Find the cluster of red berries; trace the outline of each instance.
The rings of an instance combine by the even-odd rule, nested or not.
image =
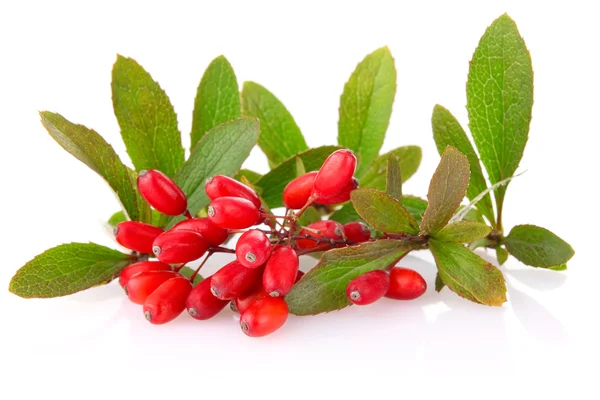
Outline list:
[[[303,275],[299,268],[299,255],[371,241],[370,229],[362,222],[353,222],[343,225],[331,220],[322,220],[303,227],[298,224],[298,217],[306,208],[314,204],[338,204],[349,200],[351,191],[358,187],[358,182],[353,176],[357,160],[350,150],[338,150],[329,156],[319,171],[306,173],[289,183],[282,194],[287,215],[278,217],[265,212],[259,197],[251,188],[226,176],[215,176],[206,181],[205,191],[211,201],[206,218],[194,218],[188,213],[186,195],[171,179],[159,171],[151,170],[140,172],[137,183],[141,195],[155,210],[170,216],[184,215],[187,219],[180,222],[167,231],[151,225],[130,221],[118,224],[115,229],[116,240],[124,247],[149,256],[154,256],[157,260],[136,262],[122,270],[119,281],[131,301],[142,305],[146,319],[155,325],[171,321],[185,310],[195,319],[203,320],[213,317],[229,304],[234,311],[240,314],[240,324],[244,333],[253,337],[264,336],[280,328],[288,318],[288,307],[283,298]],[[384,296],[399,299],[411,299],[420,296],[426,289],[425,280],[414,271],[396,267],[389,272],[375,271],[360,276],[352,281],[347,288],[347,295],[350,301],[359,305],[369,304]],[[236,259],[193,287],[192,282],[207,259],[215,252],[235,253]],[[185,264],[198,259],[207,253],[207,256],[191,277],[185,277],[179,273]],[[231,234],[241,233],[234,251],[221,247]],[[271,229],[265,230],[259,228],[263,223]]]

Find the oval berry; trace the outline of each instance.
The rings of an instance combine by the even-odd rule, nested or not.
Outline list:
[[[385,295],[385,297],[398,300],[411,300],[419,297],[424,294],[427,288],[427,284],[423,277],[417,272],[407,268],[399,267],[395,267],[390,270],[390,284],[389,289]]]
[[[145,318],[152,324],[164,324],[174,319],[184,311],[187,297],[192,289],[192,284],[186,277],[176,277],[166,281],[161,285],[146,299],[143,308]]]
[[[163,229],[144,223],[133,221],[128,221],[117,224],[114,230],[115,240],[125,248],[143,253],[152,254],[152,244],[157,237],[165,231]]]
[[[325,161],[315,178],[313,192],[318,198],[329,198],[339,193],[351,182],[356,166],[356,158],[352,151],[345,149],[334,151]]]
[[[261,337],[272,333],[282,327],[287,319],[289,311],[286,303],[281,297],[268,297],[255,302],[246,310],[241,314],[240,323],[242,330],[247,336],[254,337]]]
[[[248,295],[238,297],[231,302],[231,309],[235,312],[241,314],[245,312],[249,307],[257,301],[266,298],[270,296],[262,287],[260,289]]]
[[[212,246],[219,246],[227,240],[229,233],[227,229],[223,229],[211,222],[209,218],[193,218],[184,220],[178,223],[171,228],[172,231],[179,230],[190,230],[198,233]]]
[[[324,198],[326,197],[319,197],[317,201],[318,204],[327,205],[331,205],[340,204],[346,202],[350,200],[351,192],[357,189],[359,185],[359,181],[355,178],[351,178],[353,179],[338,193],[330,197]]]
[[[315,179],[319,171],[312,171],[294,179],[286,186],[283,192],[283,201],[285,206],[290,209],[302,209],[308,201],[312,193]]]
[[[302,229],[299,233],[302,237],[307,235],[316,238],[327,238],[337,240],[342,239],[343,229],[342,225],[335,221],[329,220],[323,220],[307,225],[312,230]],[[306,249],[325,246],[328,244],[326,243],[318,243],[317,241],[309,239],[296,239],[297,248]],[[315,230],[320,232],[318,233],[314,232]]]
[[[269,238],[263,232],[255,230],[250,230],[243,233],[238,240],[236,246],[236,258],[241,264],[248,268],[257,268],[264,264],[269,258],[271,250],[271,244]]]
[[[160,261],[171,264],[176,263],[186,263],[200,258],[208,249],[208,244],[201,235],[193,231],[183,230],[178,230],[174,231],[166,231],[155,239],[152,250],[155,255]]]
[[[222,197],[234,197],[247,199],[253,203],[257,208],[261,208],[262,204],[258,196],[254,190],[247,186],[229,177],[221,175],[217,175],[208,179],[205,186],[206,194],[212,201]]]
[[[235,260],[224,266],[212,276],[211,283],[211,290],[214,296],[223,300],[230,300],[251,293],[257,287],[261,280],[263,268],[247,268]]]
[[[347,298],[354,304],[359,305],[368,305],[382,298],[387,292],[390,286],[390,276],[384,271],[376,270],[361,275],[351,281],[348,285],[346,291]]]
[[[299,261],[297,253],[291,247],[280,247],[275,250],[267,262],[265,268],[263,275],[263,286],[266,292],[275,297],[281,296],[282,297],[288,294],[296,280],[298,273]]]
[[[125,289],[129,299],[136,304],[144,304],[148,296],[158,288],[161,284],[170,279],[182,276],[176,272],[170,271],[147,271],[145,272],[141,272],[130,278]]]
[[[360,243],[368,241],[370,239],[371,233],[367,225],[361,222],[351,222],[344,225],[343,226],[345,236],[348,240],[356,243]]]
[[[151,271],[172,271],[172,267],[168,264],[158,261],[142,261],[130,265],[126,267],[120,272],[119,279],[119,283],[121,287],[125,287],[130,279],[137,274],[142,272]]]
[[[212,277],[208,277],[199,283],[192,289],[187,298],[185,307],[190,315],[194,318],[200,320],[205,320],[211,318],[219,313],[229,302],[228,300],[222,300],[215,297],[211,291],[211,283]]]
[[[252,202],[246,199],[237,197],[221,197],[212,201],[208,209],[208,214],[211,221],[218,226],[225,229],[243,229],[256,225],[260,218],[260,211]]]
[[[185,194],[178,185],[165,174],[157,170],[146,170],[140,172],[137,179],[138,188],[143,198],[154,208],[161,213],[172,216],[183,214],[187,208],[187,200]]]

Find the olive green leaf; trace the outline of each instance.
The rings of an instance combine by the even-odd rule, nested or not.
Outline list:
[[[508,251],[503,247],[499,246],[496,249],[496,255],[499,265],[503,265],[507,260],[509,255]]]
[[[520,225],[514,227],[506,238],[504,243],[509,253],[525,264],[530,266],[546,268],[553,267],[567,262],[574,255],[574,251],[572,247],[558,236],[546,229],[532,225]]]
[[[401,169],[398,162],[396,157],[392,153],[388,157],[387,169],[386,180],[386,192],[392,197],[397,200],[401,201],[402,197],[402,186]]]
[[[178,271],[181,275],[182,275],[187,278],[189,278],[194,274],[195,270],[189,267],[185,266]],[[194,278],[193,282],[192,282],[194,287],[204,279],[200,274],[197,274]]]
[[[107,222],[110,226],[114,228],[118,224],[122,222],[127,221],[127,219],[123,211],[118,211],[113,214],[108,220]],[[146,221],[155,226],[159,226],[160,224],[161,213],[155,210],[151,210],[151,221]]]
[[[382,191],[386,190],[387,161],[390,155],[394,155],[398,161],[400,167],[402,182],[406,182],[417,170],[420,164],[422,156],[421,148],[417,146],[404,146],[395,149],[376,158],[371,165],[362,176],[359,176],[361,187],[366,188],[374,188]]]
[[[404,195],[401,200],[402,206],[414,217],[417,222],[420,222],[427,207],[427,201],[415,196],[408,195]],[[329,218],[343,224],[354,221],[358,221],[365,222],[356,211],[352,203],[346,203],[338,210],[331,214]]]
[[[461,221],[447,225],[438,232],[432,235],[435,239],[446,242],[463,243],[469,243],[485,237],[491,232],[491,228],[484,223],[471,221]]]
[[[436,273],[435,284],[435,291],[439,293],[445,286],[445,285],[441,278],[439,273]]]
[[[257,182],[262,176],[262,175],[256,172],[246,169],[242,169],[240,170],[239,170],[235,177],[235,179],[239,181],[243,175],[246,179],[253,184]]]
[[[373,189],[358,189],[351,192],[351,199],[354,207],[358,213],[369,225],[378,230],[387,233],[400,233],[417,234],[419,231],[419,225],[413,216],[403,207],[401,203],[386,193]]]
[[[556,271],[563,271],[567,270],[567,264],[565,263],[552,267],[549,267],[548,269]]]

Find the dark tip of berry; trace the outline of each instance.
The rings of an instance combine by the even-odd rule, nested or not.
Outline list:
[[[238,310],[235,304],[235,301],[231,301],[229,304],[230,309],[235,313],[238,313]]]
[[[350,297],[351,299],[357,301],[355,300],[359,300],[361,296],[360,295],[359,291],[353,291],[352,293],[351,291]]]
[[[277,291],[273,291],[268,294],[272,297],[279,297],[279,292]]]
[[[209,205],[207,213],[209,216],[210,217],[214,217],[215,215],[215,211],[213,207]]]
[[[161,247],[156,245],[152,247],[153,254],[154,253],[157,257],[161,252]]]
[[[127,297],[128,295],[127,285],[126,285],[122,287],[124,288],[123,289]]]
[[[218,297],[219,293],[214,287],[210,287],[212,288],[210,290],[212,294],[216,297]]]
[[[145,311],[144,314],[145,318],[147,321],[151,321],[152,317],[151,312],[149,311]]]
[[[243,321],[241,321],[240,325],[243,332],[246,333],[248,332],[249,328],[247,324]]]
[[[245,260],[251,263],[253,263],[255,262],[257,258],[255,254],[251,252],[247,252],[245,256]]]
[[[214,177],[210,177],[206,179],[205,184],[206,185],[210,184],[213,181]]]
[[[117,236],[119,232],[119,228],[118,225],[114,227],[113,232],[113,233],[115,237]]]
[[[148,170],[143,170],[138,173],[138,178],[145,176],[148,172]]]
[[[196,312],[195,308],[189,308],[188,311],[189,314],[194,317],[198,315],[197,310]]]

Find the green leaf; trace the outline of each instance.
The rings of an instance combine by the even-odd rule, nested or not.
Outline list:
[[[553,267],[549,267],[548,269],[556,271],[563,271],[567,270],[567,264],[565,263]]]
[[[298,153],[309,149],[299,128],[291,115],[280,100],[275,97],[272,93],[262,86],[253,82],[244,82],[242,93],[242,111],[244,115],[256,117],[260,120],[261,126],[260,138],[258,144],[269,160],[274,166],[279,164]]]
[[[467,221],[471,221],[478,222],[485,224],[486,223],[480,211],[475,208],[471,208],[467,213],[463,219]],[[459,213],[462,209],[462,206],[458,211]],[[461,221],[456,221],[459,222]]]
[[[469,185],[467,191],[467,196],[471,201],[480,193],[487,189],[487,184],[481,168],[480,161],[469,139],[460,124],[450,112],[439,104],[434,107],[432,118],[432,126],[434,138],[440,155],[443,153],[447,146],[453,146],[466,156],[469,162],[471,174]],[[495,224],[495,218],[491,198],[489,193],[477,203],[477,207],[490,222]]]
[[[398,260],[412,249],[410,245],[393,240],[380,240],[355,246],[331,250],[323,254],[318,264],[311,270],[296,284],[285,298],[291,313],[297,315],[312,315],[341,309],[351,304],[346,296],[346,287],[351,280],[365,273],[376,270],[384,270],[394,265]]]
[[[496,248],[496,254],[499,265],[503,265],[507,260],[509,255],[508,251],[503,247],[499,246],[497,247]]]
[[[530,266],[546,268],[566,263],[574,255],[574,251],[572,247],[558,236],[546,229],[532,225],[520,225],[514,227],[506,238],[504,243],[509,253],[525,264]]]
[[[358,189],[351,192],[351,199],[355,209],[358,213],[369,225],[378,230],[387,233],[400,233],[417,234],[419,231],[419,225],[412,215],[403,207],[401,203],[387,194],[374,189]]]
[[[521,159],[527,141],[533,102],[533,73],[530,55],[515,23],[508,15],[504,14],[493,22],[481,39],[471,61],[467,85],[467,108],[469,116],[469,125],[475,143],[491,182],[495,183],[514,175]],[[507,186],[502,186],[495,191],[496,204],[500,215]]]
[[[172,177],[181,166],[184,160],[184,152],[181,142],[181,136],[177,126],[177,117],[168,97],[147,71],[133,59],[118,55],[112,73],[112,94],[114,111],[117,118],[128,153],[137,171],[149,169],[157,169]]]
[[[296,178],[296,156],[294,156],[285,161],[269,172],[256,182],[256,185],[262,189],[262,197],[272,209],[284,206],[282,198],[284,187],[291,181]],[[314,148],[298,154],[297,156],[301,158],[307,172],[308,171],[318,170],[329,155],[340,147],[333,146],[321,146],[323,147]]]
[[[388,157],[387,167],[386,182],[386,192],[392,197],[397,200],[401,201],[402,197],[402,186],[401,169],[398,162],[396,157],[391,154]]]
[[[250,153],[257,142],[259,134],[259,123],[255,118],[244,117],[224,123],[210,130],[196,145],[192,151],[189,158],[175,176],[174,180],[181,188],[188,197],[188,209],[193,216],[200,210],[211,202],[205,192],[205,182],[210,176],[219,175],[234,176]],[[172,217],[162,216],[160,225],[171,226],[176,220]]]
[[[191,148],[211,129],[225,122],[237,119],[241,116],[241,105],[237,80],[235,74],[231,65],[225,57],[221,55],[213,60],[204,72],[197,90],[193,115],[191,135]]]
[[[402,198],[402,204],[411,215],[420,223],[422,219],[428,205],[427,201],[415,196],[405,195]]]
[[[107,222],[110,226],[114,228],[119,223],[127,221],[127,219],[123,211],[118,211],[113,214],[108,220]],[[160,226],[160,219],[162,214],[155,210],[151,210],[151,224],[155,226]]]
[[[52,248],[37,256],[19,269],[10,281],[9,290],[20,297],[29,298],[48,298],[68,295],[101,284],[109,282],[117,276],[123,268],[131,263],[131,259],[129,255],[92,243],[69,243]]]
[[[433,239],[429,241],[430,249],[434,256],[439,275],[443,283],[460,296],[475,302],[492,306],[501,306],[506,300],[506,287],[503,275],[499,270],[460,244],[446,243]]]
[[[377,158],[363,175],[362,177],[359,177],[361,187],[366,188],[374,188],[382,191],[386,190],[387,163],[390,155],[396,156],[400,167],[402,182],[406,182],[417,170],[421,161],[422,155],[421,147],[415,146],[405,146],[393,150]]]
[[[427,202],[419,197],[407,195],[402,196],[401,203],[412,216],[419,222],[420,222],[427,207]],[[330,219],[332,219],[343,224],[354,221],[358,221],[365,222],[357,212],[352,203],[347,203],[341,208],[330,215]]]
[[[302,226],[307,226],[310,224],[321,220],[321,215],[319,211],[315,208],[313,207],[308,207],[300,217],[299,220],[299,224]]]
[[[465,196],[469,181],[469,164],[467,158],[458,150],[448,145],[442,156],[441,160],[431,180],[428,193],[428,206],[421,223],[421,235],[428,235],[434,234],[444,227],[451,218]]]
[[[306,171],[302,158],[297,156],[296,158],[295,156],[296,164],[296,177],[299,177],[305,174],[307,172]]]
[[[50,135],[68,152],[85,164],[99,175],[104,178],[117,195],[124,209],[131,220],[148,222],[150,214],[150,208],[143,200],[139,194],[136,181],[129,173],[127,168],[122,162],[111,146],[96,132],[84,126],[72,123],[58,114],[45,111],[40,113],[42,123]]]
[[[453,223],[446,226],[432,236],[433,237],[438,240],[446,242],[463,243],[469,243],[485,237],[491,232],[491,228],[484,223],[471,221],[462,221]]]
[[[442,280],[439,273],[436,273],[435,284],[435,291],[439,293],[445,286],[445,285]]]
[[[366,56],[358,65],[345,85],[340,101],[338,128],[338,143],[342,146],[352,149],[359,155],[359,163],[356,175],[361,177],[378,155],[383,143],[390,119],[396,88],[396,72],[392,55],[388,47],[383,47]]]
[[[246,178],[250,183],[255,184],[262,176],[262,175],[256,172],[246,169],[242,169],[238,171],[238,172],[235,176],[236,180],[240,181],[242,176]]]
[[[189,267],[185,266],[179,270],[179,273],[184,276],[184,277],[189,278],[192,276],[195,271],[195,270]],[[197,274],[192,282],[193,286],[195,286],[199,283],[205,279],[199,274]]]

